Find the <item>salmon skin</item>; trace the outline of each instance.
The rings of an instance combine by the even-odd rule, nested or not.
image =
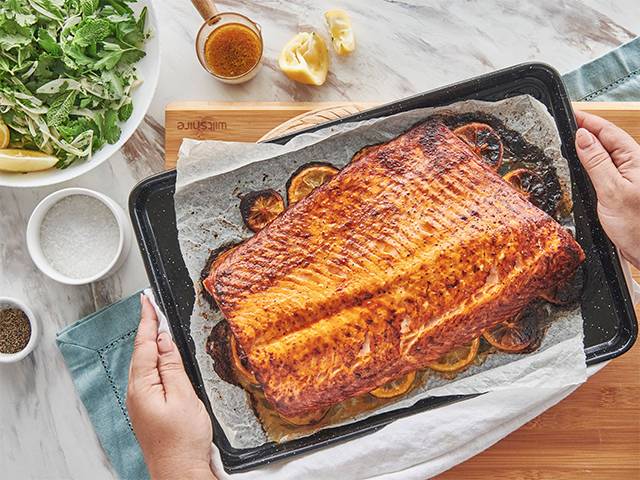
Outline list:
[[[216,301],[275,411],[285,416],[302,415],[367,392],[409,372],[423,368],[447,352],[480,336],[483,330],[513,317],[542,291],[569,277],[585,258],[582,249],[562,226],[527,200],[487,166],[442,123],[426,121],[385,144],[363,150],[340,173],[275,219],[271,224],[214,264],[203,285]]]

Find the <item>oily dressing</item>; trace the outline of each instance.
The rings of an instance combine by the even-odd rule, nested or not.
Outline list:
[[[250,71],[259,62],[262,51],[262,44],[258,35],[248,27],[239,23],[230,23],[221,26],[210,33],[206,40],[204,48],[204,55],[205,61],[210,70],[216,75],[229,78],[243,75]]]

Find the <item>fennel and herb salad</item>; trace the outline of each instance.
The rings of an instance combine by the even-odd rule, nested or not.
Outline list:
[[[148,34],[145,28],[146,7],[136,14],[130,5],[137,0],[3,0],[0,4],[0,165],[3,170],[3,156],[8,166],[5,170],[26,171],[51,167],[64,168],[77,161],[90,159],[92,154],[106,144],[116,143],[122,134],[120,124],[128,119],[133,111],[132,92],[140,82],[134,65],[145,55],[144,44]],[[35,167],[30,169],[28,163],[14,158],[48,158],[48,162],[34,162]]]

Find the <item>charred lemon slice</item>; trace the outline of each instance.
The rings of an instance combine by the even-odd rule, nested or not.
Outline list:
[[[450,351],[435,362],[426,365],[433,370],[440,372],[447,373],[460,371],[470,365],[476,357],[480,343],[480,338],[476,338],[469,344],[463,346],[457,347]]]
[[[325,20],[331,39],[333,47],[336,53],[340,55],[347,55],[355,50],[355,40],[349,16],[344,10],[336,9],[332,9],[324,13]]]
[[[415,372],[411,372],[387,383],[371,391],[370,394],[377,398],[383,398],[381,399],[392,398],[401,395],[410,390],[415,380],[416,374]]]
[[[503,152],[503,145],[499,136],[492,127],[486,124],[474,122],[460,126],[454,130],[455,134],[469,145],[478,156],[487,164],[497,171],[502,164]]]
[[[233,364],[237,371],[245,380],[251,384],[255,385],[259,385],[258,381],[254,374],[248,369],[239,352],[237,341],[234,335],[230,334],[231,357]]]
[[[285,207],[283,198],[279,193],[271,189],[251,192],[242,197],[240,204],[240,209],[242,217],[247,227],[254,232],[258,232],[284,211]]]
[[[10,132],[8,127],[1,119],[0,121],[0,149],[6,149],[8,146],[10,142]]]
[[[327,413],[329,409],[328,408],[322,409],[302,415],[296,416],[286,417],[282,415],[281,416],[282,419],[291,424],[297,426],[303,426],[312,425],[318,422],[324,418]]]
[[[536,343],[540,334],[537,322],[532,315],[526,315],[521,311],[514,319],[504,322],[484,331],[483,336],[487,342],[500,351],[514,353],[521,352]]]
[[[294,173],[287,183],[287,198],[289,205],[297,202],[304,198],[316,188],[322,185],[338,173],[338,169],[327,163],[313,163],[304,165]]]
[[[502,177],[517,190],[523,194],[533,204],[544,211],[548,211],[547,205],[549,204],[547,197],[547,190],[543,178],[537,173],[531,170],[525,168],[521,168],[509,172]]]
[[[291,79],[301,83],[319,86],[325,82],[328,72],[329,59],[326,45],[323,39],[316,32],[301,32],[291,39],[284,47],[281,53],[278,61],[280,69]]]
[[[15,149],[0,149],[0,170],[12,172],[32,172],[46,170],[54,166],[58,161],[57,157],[39,151]]]

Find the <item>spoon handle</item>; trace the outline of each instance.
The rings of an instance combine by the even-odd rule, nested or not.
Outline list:
[[[203,20],[207,21],[218,13],[216,6],[212,0],[191,0],[193,5],[197,9]]]

